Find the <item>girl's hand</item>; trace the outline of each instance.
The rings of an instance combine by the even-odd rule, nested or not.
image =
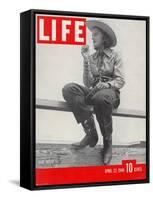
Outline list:
[[[81,53],[84,59],[87,60],[88,60],[89,56],[89,46],[87,45],[83,46],[82,45],[81,52]]]

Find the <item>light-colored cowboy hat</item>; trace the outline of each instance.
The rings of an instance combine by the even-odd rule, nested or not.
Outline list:
[[[110,40],[110,47],[112,47],[116,45],[117,43],[117,39],[115,34],[111,27],[103,22],[96,20],[88,20],[87,22],[86,20],[86,25],[90,31],[94,30],[92,29],[96,27],[100,28],[109,38]]]

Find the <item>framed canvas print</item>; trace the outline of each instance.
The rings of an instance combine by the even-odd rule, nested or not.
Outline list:
[[[29,10],[20,14],[20,71],[21,113],[20,117],[21,121],[20,150],[20,185],[25,188],[33,190],[41,189],[108,185],[121,184],[144,183],[149,183],[149,17],[145,16],[135,16],[61,11]]]

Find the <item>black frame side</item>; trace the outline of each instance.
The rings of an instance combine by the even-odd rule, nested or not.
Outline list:
[[[34,180],[33,175],[33,167],[32,165],[34,157],[32,156],[33,154],[33,149],[32,141],[34,141],[33,136],[33,129],[32,131],[33,123],[32,116],[33,110],[31,106],[32,96],[32,79],[33,81],[32,72],[32,65],[33,67],[31,54],[32,48],[31,49],[32,22],[31,18],[32,20],[31,12],[27,11],[28,12],[21,13],[20,16],[20,186],[28,189],[32,189],[33,181]]]

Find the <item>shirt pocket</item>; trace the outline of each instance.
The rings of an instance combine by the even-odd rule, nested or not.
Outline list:
[[[105,62],[110,65],[114,65],[115,61],[115,56],[114,55],[109,58],[105,58]]]
[[[105,67],[105,71],[111,74],[112,72],[113,74],[115,61],[114,57],[110,58],[105,59],[104,63]]]

